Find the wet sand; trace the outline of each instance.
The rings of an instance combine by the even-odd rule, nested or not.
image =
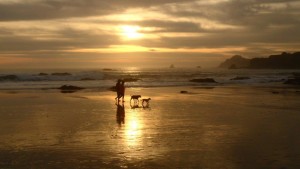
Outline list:
[[[48,169],[59,168],[164,168],[231,169],[251,169],[255,168],[268,169],[293,169],[300,168],[300,122],[300,96],[299,89],[248,87],[217,87],[213,88],[177,87],[169,87],[167,88],[135,88],[127,89],[124,106],[117,106],[114,101],[115,93],[108,91],[84,91],[65,94],[56,90],[50,91],[0,91],[0,168],[44,168]],[[148,107],[131,108],[129,100],[131,94],[140,94],[145,98],[152,97]],[[182,89],[189,92],[185,94],[181,94]]]

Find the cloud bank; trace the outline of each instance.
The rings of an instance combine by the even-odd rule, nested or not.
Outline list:
[[[13,60],[24,61],[24,66],[30,67],[32,61],[43,62],[43,58],[46,62],[52,59],[58,60],[61,55],[61,63],[73,60],[87,64],[92,63],[91,59],[96,59],[99,64],[108,60],[113,60],[117,63],[119,59],[125,56],[134,60],[145,59],[154,62],[161,57],[167,57],[171,62],[179,58],[179,53],[183,59],[190,60],[191,64],[199,64],[212,66],[226,57],[236,54],[240,54],[249,57],[266,56],[270,54],[286,51],[299,51],[300,43],[300,2],[296,0],[203,0],[155,0],[151,1],[131,0],[114,0],[108,1],[86,0],[0,0],[0,57],[6,58],[6,62],[0,62],[2,66],[14,64]],[[127,39],[122,36],[121,25],[131,25],[140,27],[139,33],[143,34],[142,38],[136,39]]]

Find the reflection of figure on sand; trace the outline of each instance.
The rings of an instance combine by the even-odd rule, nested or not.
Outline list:
[[[143,105],[145,104],[142,105],[143,109],[147,109],[151,110],[151,106],[150,108],[149,104],[147,104]]]
[[[142,106],[140,106],[138,102],[133,102],[133,105],[131,101],[130,103],[131,109],[141,108],[146,109],[150,109],[149,102],[144,101],[143,103],[142,101]]]
[[[131,109],[142,108],[139,106],[139,102],[135,101],[131,102],[132,98],[131,97],[130,103]]]
[[[138,104],[130,104],[131,108],[132,109],[141,108]]]
[[[121,104],[116,104],[117,106],[116,120],[120,127],[122,125],[120,124],[125,124],[125,113],[124,104],[120,105]]]
[[[125,88],[125,81],[124,81],[120,79],[117,81],[115,88],[116,86],[117,97],[115,99],[117,103],[117,101],[119,102],[122,97],[122,101],[124,102]]]

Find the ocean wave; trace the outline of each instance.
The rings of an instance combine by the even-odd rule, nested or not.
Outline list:
[[[244,85],[267,84],[282,84],[283,81],[291,77],[296,73],[300,72],[296,70],[224,70],[216,69],[212,70],[192,69],[152,69],[150,70],[106,70],[84,71],[77,71],[45,72],[10,72],[0,73],[0,89],[25,89],[48,88],[55,88],[66,84],[79,86],[87,88],[108,88],[114,85],[117,79],[128,79],[132,81],[126,83],[126,87],[152,87],[175,86],[179,86],[224,85]],[[214,84],[191,82],[192,79],[201,79],[204,78],[213,78],[218,83]],[[245,78],[235,78],[237,77],[247,77]]]

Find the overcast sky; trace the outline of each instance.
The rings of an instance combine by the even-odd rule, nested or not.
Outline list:
[[[107,1],[93,0],[0,0],[0,67],[5,68],[52,68],[77,68],[128,67],[132,66],[145,67],[159,66],[161,67],[168,66],[172,63],[179,66],[196,66],[209,67],[217,65],[226,58],[236,54],[242,55],[249,58],[254,57],[261,57],[279,53],[285,51],[290,52],[299,51],[300,43],[300,0],[201,0],[197,1],[191,0],[111,0]]]

